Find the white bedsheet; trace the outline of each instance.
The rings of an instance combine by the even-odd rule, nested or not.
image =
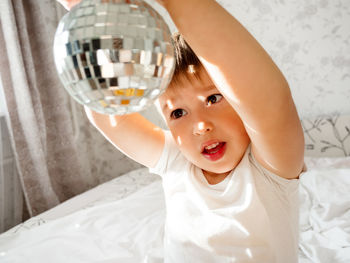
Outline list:
[[[48,262],[53,263],[82,262],[86,263],[91,262],[126,262],[162,262],[162,244],[165,212],[164,208],[163,191],[159,180],[143,188],[137,192],[121,200],[103,203],[83,209],[65,216],[28,229],[22,229],[18,232],[10,231],[0,235],[0,262],[9,263],[22,262],[31,263]]]
[[[165,208],[161,181],[158,180],[119,200],[111,198],[112,191],[107,192],[107,196],[93,197],[90,205],[85,204],[83,208],[76,211],[70,211],[55,219],[43,218],[39,216],[31,220],[32,224],[26,224],[16,227],[0,236],[0,263],[14,263],[19,262],[32,263],[50,262],[54,263],[83,262],[113,262],[128,263],[163,262],[162,248]],[[331,159],[307,159],[309,170],[301,176],[300,201],[301,208],[300,227],[300,263],[323,262],[341,263],[350,262],[350,159],[343,158]]]
[[[308,158],[307,162],[309,170],[301,176],[300,185],[300,240],[299,244],[300,254],[300,262],[325,262],[350,263],[350,158]]]

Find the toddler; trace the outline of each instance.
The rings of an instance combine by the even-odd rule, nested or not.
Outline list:
[[[267,53],[240,23],[214,0],[166,0],[158,2],[165,7],[180,32],[173,35],[173,42],[176,53],[176,69],[171,83],[157,101],[157,105],[170,130],[162,130],[137,113],[113,117],[112,123],[109,116],[97,113],[85,107],[86,113],[91,123],[117,148],[132,159],[150,168],[151,172],[161,175],[165,196],[167,214],[165,226],[164,255],[165,262],[184,263],[203,262],[268,262],[293,263],[298,261],[298,179],[303,167],[304,141],[302,129],[287,81]]]

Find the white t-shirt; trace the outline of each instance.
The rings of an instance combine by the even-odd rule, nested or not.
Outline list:
[[[161,175],[165,195],[166,211],[164,246],[164,263],[187,263],[199,262],[203,263],[242,262],[294,263],[298,261],[298,179],[288,180],[275,175],[262,167],[254,158],[249,147],[241,161],[231,173],[221,182],[214,185],[210,185],[200,169],[187,160],[181,153],[175,143],[170,132],[165,131],[165,144],[162,155],[155,168],[149,170],[150,172]]]

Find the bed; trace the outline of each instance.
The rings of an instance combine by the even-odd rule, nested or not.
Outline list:
[[[165,212],[164,198],[160,177],[149,173],[145,167],[127,173],[71,199],[44,213],[32,218],[0,235],[0,262],[5,263],[25,262],[29,263],[54,262],[89,262],[154,263],[163,262],[163,243]],[[300,176],[300,226],[299,263],[320,262],[344,263],[350,261],[350,120],[350,116],[331,115],[302,121],[306,144],[306,155],[305,162],[308,170]]]

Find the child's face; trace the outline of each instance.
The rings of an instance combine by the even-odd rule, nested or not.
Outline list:
[[[220,93],[204,69],[200,71],[201,81],[193,78],[192,83],[184,77],[181,83],[181,87],[170,87],[159,97],[159,103],[169,128],[181,151],[187,159],[200,168],[206,173],[212,175],[228,173],[236,166],[241,159],[250,141],[242,122],[237,114],[232,107]]]

